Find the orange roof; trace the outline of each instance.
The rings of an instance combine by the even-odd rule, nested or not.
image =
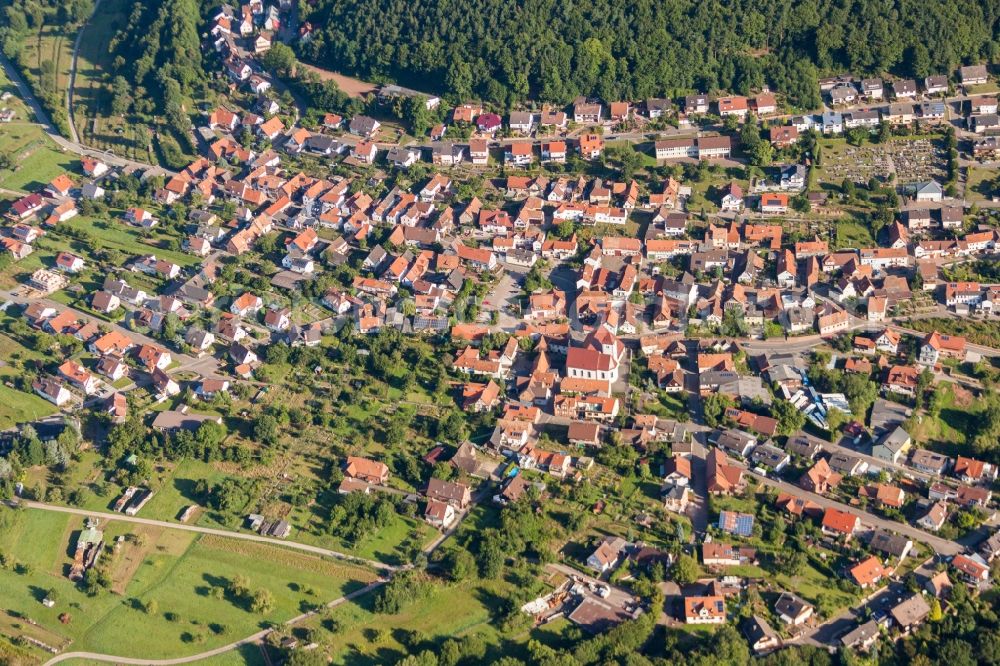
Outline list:
[[[268,136],[271,136],[281,132],[284,128],[283,124],[279,117],[274,116],[263,123],[260,127],[261,132]]]
[[[290,243],[294,245],[303,251],[308,251],[316,242],[318,238],[316,231],[312,227],[308,227],[295,237]]]
[[[518,156],[531,156],[533,151],[532,143],[528,141],[520,141],[518,142],[514,142],[509,145],[509,148],[511,155]]]
[[[718,100],[718,104],[720,111],[746,110],[748,107],[748,101],[746,97],[738,96],[732,97],[723,97]]]
[[[81,365],[77,362],[72,360],[66,360],[59,368],[59,372],[69,380],[82,384],[90,380],[91,374]]]
[[[51,181],[49,185],[54,191],[61,192],[69,191],[73,186],[72,180],[65,174],[60,174]]]
[[[886,573],[879,559],[875,556],[871,556],[850,569],[851,576],[858,585],[865,586],[872,584],[882,578]]]
[[[788,195],[783,193],[766,193],[761,196],[761,206],[788,206]]]
[[[941,334],[935,331],[927,336],[925,343],[936,349],[954,352],[961,352],[965,350],[966,344],[966,339],[961,336],[952,336]]]
[[[612,102],[610,105],[610,113],[612,117],[623,116],[627,114],[629,110],[630,106],[628,102]]]
[[[902,506],[904,498],[904,491],[897,487],[887,484],[878,484],[876,494],[877,499],[884,504],[898,508]]]
[[[347,459],[347,465],[344,472],[349,476],[356,477],[375,477],[380,478],[388,474],[388,468],[385,464],[361,457],[349,456]]]
[[[707,617],[713,619],[720,618],[725,619],[725,598],[722,596],[709,596],[705,597],[684,597],[684,614],[685,618]]]
[[[594,134],[587,134],[580,137],[579,144],[581,152],[590,153],[588,152],[599,151],[603,149],[603,139],[600,135]]]
[[[130,338],[119,331],[115,330],[107,333],[98,339],[93,344],[100,354],[104,354],[113,351],[123,351],[129,348],[133,344]]]
[[[827,508],[824,514],[822,525],[826,529],[848,535],[853,534],[859,523],[859,518],[854,514],[833,508]]]
[[[985,471],[986,463],[982,461],[962,456],[957,456],[954,468],[954,472],[956,476],[966,476],[971,478],[978,479],[982,477]],[[51,324],[53,320],[49,320]]]

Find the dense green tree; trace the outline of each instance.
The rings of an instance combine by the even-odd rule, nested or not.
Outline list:
[[[818,0],[806,3],[785,3],[777,1],[721,0],[705,3],[694,0],[633,0],[623,3],[601,0],[586,5],[562,5],[557,12],[547,5],[497,5],[486,0],[471,0],[459,13],[443,0],[419,0],[405,5],[384,0],[317,1],[304,18],[321,27],[310,43],[301,46],[302,56],[318,64],[370,77],[389,77],[431,92],[450,92],[457,100],[479,97],[504,106],[528,96],[564,103],[579,95],[595,95],[606,100],[633,99],[691,89],[728,90],[745,94],[768,84],[786,94],[791,105],[809,109],[819,107],[818,71],[851,71],[859,74],[945,72],[964,62],[981,60],[996,51],[998,13],[992,5],[976,0],[908,0],[888,5],[870,0]]]
[[[692,556],[681,554],[675,563],[671,571],[673,579],[679,583],[686,584],[694,582],[697,578],[699,571],[697,563]]]
[[[791,402],[784,400],[776,399],[772,406],[772,415],[778,422],[778,432],[783,435],[789,435],[794,433],[801,429],[805,424],[806,417],[803,412],[794,406]]]

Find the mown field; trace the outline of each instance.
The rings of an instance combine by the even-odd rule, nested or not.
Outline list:
[[[16,424],[39,419],[56,412],[56,407],[47,401],[36,395],[18,390],[8,384],[17,373],[14,366],[22,361],[40,357],[41,356],[25,348],[14,340],[4,335],[0,335],[0,430],[10,428]]]
[[[34,124],[35,119],[19,97],[15,86],[9,81],[4,73],[0,70],[0,93],[10,93],[10,98],[0,103],[0,107],[14,110],[16,115],[12,122],[0,124],[0,153],[8,155],[13,166],[9,169],[0,169],[0,188],[16,192],[30,191],[46,184],[61,173],[72,170],[76,167],[74,155],[60,151],[38,125]]]
[[[66,648],[135,657],[166,658],[203,652],[259,631],[268,622],[284,622],[314,605],[335,599],[375,579],[375,575],[366,569],[276,547],[160,528],[113,522],[103,525],[106,544],[112,544],[118,535],[127,535],[122,545],[110,547],[100,562],[107,568],[120,594],[105,590],[92,598],[65,577],[75,542],[84,520],[73,515],[33,510],[15,510],[0,508],[0,551],[8,558],[8,566],[0,569],[0,592],[7,620],[0,623],[0,632],[15,634],[24,630],[26,617],[39,624],[31,629]],[[253,614],[244,601],[219,593],[239,575],[247,579],[250,590],[268,590],[274,598],[272,611]],[[57,603],[51,610],[39,603],[51,591]]]

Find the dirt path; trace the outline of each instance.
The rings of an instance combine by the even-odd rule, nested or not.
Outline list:
[[[74,142],[79,143],[79,137],[76,126],[76,121],[73,104],[74,91],[76,80],[78,58],[78,54],[83,34],[93,17],[96,16],[102,0],[96,0],[92,13],[87,22],[79,27],[74,44],[71,63],[69,82],[67,88],[67,93],[66,100],[71,138]]]
[[[350,562],[360,562],[379,571],[390,572],[399,568],[380,562],[357,557],[329,549],[302,543],[229,530],[204,527],[143,518],[121,514],[86,510],[47,504],[31,501],[21,500],[20,505],[29,509],[52,511],[90,517],[96,516],[108,521],[115,521],[153,526],[212,535],[228,538],[246,540],[299,550]]]
[[[357,98],[362,97],[377,90],[378,85],[345,75],[316,67],[305,63],[298,63],[305,69],[316,74],[323,80],[331,80],[335,82],[342,91],[352,98]]]

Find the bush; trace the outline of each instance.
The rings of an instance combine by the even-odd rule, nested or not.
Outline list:
[[[376,599],[374,607],[376,612],[386,614],[396,614],[408,605],[424,598],[430,593],[431,585],[427,579],[413,571],[403,571],[396,574],[389,583],[382,587],[379,595]]]

